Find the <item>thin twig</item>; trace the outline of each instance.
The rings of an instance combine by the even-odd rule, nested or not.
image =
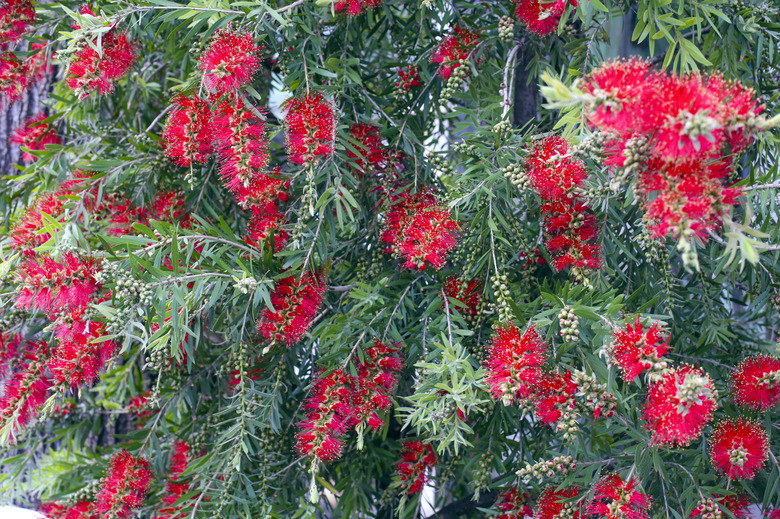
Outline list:
[[[512,87],[514,86],[514,74],[512,74],[510,81],[510,70],[513,70],[515,65],[518,52],[521,48],[521,44],[519,42],[510,52],[504,68],[503,85],[503,100],[504,106],[502,114],[502,120],[506,118],[512,107],[512,100],[510,97],[513,93]]]
[[[382,339],[383,343],[389,330],[392,323],[392,319],[398,310],[402,302],[406,295],[412,287],[417,281],[423,277],[422,274],[416,278],[409,284],[401,295],[398,302],[392,312],[388,320],[388,323],[385,330]]]

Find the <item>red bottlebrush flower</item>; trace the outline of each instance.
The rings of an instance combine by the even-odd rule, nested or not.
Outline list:
[[[95,278],[99,268],[95,259],[91,257],[83,257],[70,253],[63,253],[59,263],[49,256],[42,256],[35,259],[29,259],[22,267],[19,277],[23,284],[17,295],[16,306],[26,309],[34,308],[52,314],[62,311],[77,313],[86,307],[100,287]]]
[[[652,323],[645,331],[641,321],[641,316],[637,316],[633,324],[626,322],[623,328],[617,329],[613,332],[613,340],[608,349],[613,362],[620,367],[623,373],[623,377],[626,382],[631,382],[646,370],[661,371],[667,367],[667,363],[661,359],[669,350],[669,339],[663,332],[659,323]]]
[[[69,87],[79,95],[79,99],[83,99],[94,92],[102,95],[112,92],[117,81],[125,76],[136,60],[135,47],[123,33],[119,33],[113,29],[102,35],[101,53],[97,52],[92,46],[86,45],[72,55],[69,62],[65,79]],[[92,43],[97,47],[98,43],[97,37]]]
[[[479,40],[479,33],[475,32],[455,26],[453,30],[453,33],[444,38],[432,55],[430,61],[441,66],[437,72],[441,78],[445,80],[449,79],[456,68],[463,66],[463,62],[468,59],[472,52],[475,48]]]
[[[579,506],[573,500],[579,497],[579,490],[575,487],[568,487],[557,491],[554,487],[550,486],[545,489],[540,496],[537,503],[534,517],[538,519],[559,519],[565,517],[571,519],[578,519],[582,516]]]
[[[21,98],[21,96],[28,84],[28,79],[23,62],[10,53],[0,54],[0,95],[4,96],[5,100],[5,106],[12,104]]]
[[[727,418],[715,425],[710,441],[710,455],[713,466],[720,472],[724,473],[729,479],[753,479],[757,471],[763,467],[768,457],[768,437],[766,431],[755,421],[742,418],[736,419]]]
[[[289,233],[281,227],[285,222],[284,214],[278,210],[276,204],[270,203],[264,206],[251,206],[252,213],[244,240],[249,244],[256,247],[260,247],[262,243],[269,239],[273,235],[274,239],[273,248],[276,253],[283,249],[289,238]]]
[[[526,161],[530,183],[540,197],[548,201],[573,198],[575,189],[581,187],[586,177],[586,171],[583,163],[571,156],[571,148],[565,138],[554,135],[535,142]]]
[[[390,397],[397,387],[399,375],[403,366],[403,361],[398,355],[398,346],[387,345],[375,338],[373,346],[365,350],[363,361],[356,365],[357,376],[353,381],[353,402],[355,421],[359,423],[365,422],[375,431],[385,424],[376,413],[377,410],[387,410],[392,404]]]
[[[65,515],[64,514],[63,519],[94,519],[95,515],[95,503],[87,501],[79,501],[68,508]]]
[[[734,398],[741,406],[754,410],[766,411],[780,402],[780,359],[766,355],[756,355],[743,360],[737,368],[731,375],[731,387],[734,394]]]
[[[259,68],[261,61],[259,55],[262,47],[255,44],[253,37],[248,31],[239,33],[229,28],[218,30],[200,58],[199,63],[200,68],[203,72],[203,81],[209,91],[219,95],[235,91],[239,88],[251,82],[253,76]]]
[[[30,29],[35,22],[36,18],[36,13],[33,4],[30,0],[5,0],[4,4],[0,5],[0,48],[4,45],[11,45],[20,40],[24,34]]]
[[[751,516],[750,512],[748,508],[751,504],[750,498],[746,495],[742,494],[723,496],[714,493],[711,498],[701,498],[689,516],[690,518],[699,517],[706,519],[713,517],[724,517],[723,512],[728,511],[737,519],[747,518]],[[768,519],[777,519],[774,514],[770,514]]]
[[[548,347],[539,336],[534,326],[530,326],[523,334],[511,322],[497,328],[491,340],[492,344],[488,348],[488,352],[486,382],[490,388],[494,398],[502,400],[505,405],[526,400],[532,396],[533,390],[542,380],[544,375],[542,368],[548,357]]]
[[[379,128],[375,125],[359,123],[354,125],[350,129],[350,136],[356,143],[349,143],[357,150],[357,154],[348,148],[347,155],[351,161],[351,165],[355,167],[360,176],[364,175],[373,170],[383,170],[389,153],[383,144]]]
[[[166,156],[182,167],[188,167],[194,162],[206,162],[212,151],[212,144],[213,140],[211,120],[213,115],[208,103],[194,93],[188,95],[182,94],[178,95],[171,101],[173,108],[167,120],[162,136]]]
[[[149,392],[144,392],[130,399],[130,402],[127,406],[127,411],[135,416],[137,428],[143,427],[146,422],[154,415],[158,413],[160,409],[153,408],[148,399],[149,395]]]
[[[162,191],[157,193],[144,214],[145,218],[171,223],[176,222],[183,228],[187,228],[191,227],[191,223],[190,214],[183,199],[179,193],[172,191]]]
[[[553,426],[575,407],[574,397],[579,389],[578,385],[572,381],[571,371],[566,371],[563,375],[558,372],[543,373],[538,382],[533,389],[533,397],[535,405],[535,415],[537,419],[549,425]],[[564,426],[560,424],[556,427],[560,429]]]
[[[67,384],[76,387],[83,383],[93,383],[98,377],[99,373],[117,350],[117,344],[110,340],[99,340],[107,334],[102,323],[91,321],[87,323],[79,320],[72,323],[69,327],[65,336],[61,338],[54,355],[49,364],[53,377],[58,383]]]
[[[4,378],[5,376],[12,368],[11,363],[17,359],[19,353],[18,348],[22,341],[20,336],[16,334],[12,336],[8,336],[0,330],[0,379]]]
[[[168,479],[165,488],[166,492],[161,499],[166,506],[155,515],[153,519],[168,519],[172,517],[177,516],[184,510],[185,505],[174,506],[176,502],[190,490],[190,484],[179,482],[179,477],[188,468],[190,453],[190,446],[185,442],[180,440],[176,440],[173,445],[173,452],[171,456],[170,469]]]
[[[560,20],[566,6],[566,0],[557,0],[549,2],[544,2],[544,0],[516,0],[515,14],[519,21],[525,25],[529,31],[543,36],[548,35],[556,31]]]
[[[594,498],[587,508],[587,513],[596,515],[604,519],[649,519],[647,511],[651,505],[651,498],[637,490],[637,480],[623,481],[619,475],[613,473],[603,476],[594,487]]]
[[[446,279],[443,288],[445,296],[458,302],[453,309],[453,303],[449,303],[450,307],[450,311],[456,310],[468,318],[474,319],[478,312],[482,299],[480,291],[481,283],[481,279],[474,279],[468,282],[453,276]]]
[[[533,513],[531,507],[527,505],[528,497],[525,493],[521,494],[516,488],[510,488],[505,492],[498,495],[496,499],[496,507],[501,513],[494,518],[497,519],[524,519],[526,516],[531,517]]]
[[[703,427],[712,419],[712,415],[717,407],[717,392],[711,379],[701,369],[688,365],[684,365],[665,374],[662,379],[654,383],[649,387],[647,399],[644,406],[643,417],[647,422],[646,429],[652,432],[652,443],[656,445],[669,445],[686,446],[701,434]]]
[[[339,12],[346,10],[348,16],[358,16],[362,14],[366,11],[380,6],[383,0],[338,0],[334,5],[334,11]]]
[[[278,280],[271,296],[273,310],[266,308],[263,312],[257,324],[258,332],[267,339],[286,343],[289,347],[300,340],[311,325],[317,311],[323,300],[326,286],[321,274],[308,272],[299,277],[295,276],[289,276]]]
[[[109,470],[106,476],[103,480],[95,502],[96,511],[100,519],[128,519],[134,510],[142,506],[153,477],[148,463],[145,459],[133,456],[123,449],[113,456]]]
[[[398,88],[402,88],[406,90],[409,90],[414,87],[423,86],[419,74],[419,67],[411,65],[407,65],[405,68],[400,68],[397,73],[400,79],[394,85]]]
[[[16,129],[11,137],[10,141],[18,144],[23,147],[33,151],[37,151],[44,150],[47,144],[61,144],[60,140],[57,136],[54,127],[47,123],[40,123],[48,117],[42,113],[31,118],[26,121],[24,127]],[[23,160],[28,163],[36,160],[38,158],[26,151],[22,155]]]
[[[396,477],[400,482],[402,493],[409,495],[415,494],[421,492],[427,480],[426,474],[426,470],[435,466],[437,462],[435,454],[431,446],[418,441],[408,441],[402,444],[401,459],[396,465]]]
[[[46,73],[51,73],[52,67],[49,61],[46,50],[48,44],[44,43],[32,43],[30,46],[30,52],[33,52],[27,58],[25,63],[26,67],[26,73],[27,83],[31,84],[43,78]]]
[[[314,162],[320,157],[331,155],[334,151],[334,146],[336,123],[336,114],[334,106],[319,93],[314,93],[298,98],[292,98],[287,103],[287,114],[284,120],[287,132],[287,146],[290,160],[298,164],[310,164]]]
[[[225,100],[218,107],[215,113],[214,124],[214,137],[221,162],[220,173],[227,188],[235,194],[240,194],[243,189],[248,189],[260,169],[264,168],[269,163],[268,144],[265,138],[265,124],[255,112],[254,108],[246,105],[240,100]]]
[[[29,208],[26,213],[12,228],[9,233],[13,241],[12,248],[23,251],[28,255],[34,254],[33,249],[44,243],[50,239],[51,235],[44,230],[43,219],[42,213],[60,222],[64,211],[64,204],[56,194],[46,194],[38,198],[34,205]]]
[[[343,436],[353,423],[354,412],[351,406],[350,376],[345,374],[343,370],[338,370],[327,375],[319,377],[314,381],[305,405],[307,412],[306,418],[298,425],[299,432],[296,436],[296,448],[302,455],[310,457],[318,461],[327,463],[340,457],[343,447]]]
[[[19,428],[23,426],[36,416],[39,409],[46,401],[52,384],[45,373],[46,364],[51,354],[49,344],[43,341],[28,343],[23,354],[22,362],[17,371],[13,373],[5,385],[3,395],[0,399],[0,420],[4,426],[10,422],[12,434]]]
[[[39,512],[45,515],[47,519],[64,519],[69,509],[64,504],[56,502],[49,502],[47,503],[42,503],[38,509]]]

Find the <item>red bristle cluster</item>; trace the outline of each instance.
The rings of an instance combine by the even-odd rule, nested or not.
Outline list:
[[[116,82],[125,76],[137,59],[135,45],[129,41],[127,35],[113,28],[101,35],[100,41],[96,38],[92,41],[92,45],[85,45],[70,57],[66,73],[65,80],[69,87],[78,94],[80,99],[84,98],[95,92],[102,95],[112,92]],[[95,16],[89,8],[83,7],[82,14]],[[100,53],[95,49],[99,44],[102,48]]]
[[[5,104],[0,104],[0,106],[7,106],[19,100],[28,85],[28,78],[25,63],[10,53],[2,53],[0,56],[0,95],[4,97]]]
[[[542,209],[547,235],[546,244],[548,249],[554,257],[552,264],[558,272],[570,267],[577,273],[582,274],[583,269],[596,269],[600,267],[600,248],[596,242],[598,238],[598,224],[592,210],[578,194],[586,177],[586,172],[583,162],[571,156],[571,149],[567,141],[559,136],[550,136],[534,143],[526,160],[530,184],[543,200]]]
[[[350,145],[356,149],[357,153],[353,152],[350,148],[347,148],[347,155],[350,160],[350,166],[354,167],[358,174],[362,176],[371,172],[384,169],[388,156],[388,152],[382,141],[380,130],[377,126],[370,124],[359,123],[354,125],[350,129],[350,137],[356,143],[350,142]]]
[[[100,287],[95,277],[99,270],[96,260],[90,256],[81,257],[72,253],[62,253],[59,263],[49,256],[42,256],[28,259],[23,265],[18,275],[22,284],[17,294],[16,305],[21,308],[39,310],[53,315],[62,312],[79,313],[89,304]]]
[[[726,517],[726,511],[738,519],[745,519],[752,516],[749,508],[751,504],[750,498],[744,494],[740,494],[724,496],[717,494],[712,494],[711,498],[701,498],[689,516],[691,518],[699,517],[703,519],[710,519],[714,517]],[[768,515],[768,519],[778,519],[776,510]]]
[[[603,476],[594,487],[593,492],[594,496],[587,509],[587,513],[606,519],[649,519],[648,511],[652,503],[651,498],[637,490],[638,482],[635,478],[625,482],[618,474],[613,473]]]
[[[175,506],[176,501],[190,491],[190,484],[178,481],[183,472],[187,469],[190,459],[190,446],[185,442],[180,440],[176,440],[173,445],[168,480],[165,486],[165,493],[160,500],[165,506],[155,515],[153,519],[170,519],[174,517],[180,517],[182,513],[188,505],[184,503]]]
[[[452,275],[452,277],[447,278],[443,286],[444,295],[448,298],[453,299],[459,303],[457,304],[449,303],[451,312],[456,310],[463,315],[473,318],[477,315],[482,301],[481,290],[481,279],[474,279],[468,282]]]
[[[62,144],[54,128],[50,123],[40,123],[47,118],[47,114],[41,113],[27,120],[23,127],[16,129],[9,140],[31,151],[37,151],[44,150],[47,144]],[[26,151],[22,155],[23,160],[28,163],[36,160],[38,158]]]
[[[51,354],[51,349],[48,343],[41,341],[27,342],[24,347],[21,361],[18,368],[4,385],[2,398],[0,398],[0,414],[3,424],[8,424],[10,419],[12,432],[23,426],[36,416],[38,411],[48,397],[52,384],[46,373],[46,366]]]
[[[761,411],[766,411],[780,402],[780,359],[767,355],[757,355],[744,359],[731,375],[731,387],[735,401],[745,408]]]
[[[567,3],[577,7],[577,0],[515,0],[515,15],[520,22],[527,27],[530,32],[543,36],[554,33],[557,29],[561,18],[565,10]]]
[[[463,66],[462,61],[467,60],[476,46],[479,40],[479,34],[455,25],[452,33],[444,38],[437,48],[432,54],[430,61],[440,65],[437,73],[443,79],[448,80],[456,68]]]
[[[693,440],[699,437],[705,425],[710,421],[717,406],[717,392],[712,381],[701,369],[688,365],[684,365],[664,374],[662,379],[650,385],[642,416],[646,422],[645,428],[652,433],[652,443],[656,445],[686,446]]]
[[[336,114],[335,107],[319,93],[310,93],[300,97],[291,98],[287,103],[287,113],[284,121],[287,132],[287,147],[289,155],[289,160],[298,164],[307,165],[314,163],[319,159],[333,154],[336,128]]]
[[[306,402],[307,416],[299,425],[299,432],[296,436],[297,448],[302,454],[323,462],[328,462],[338,458],[343,447],[344,437],[349,430],[357,428],[362,435],[363,426],[367,426],[376,431],[385,424],[377,412],[389,409],[392,404],[391,397],[396,388],[403,362],[398,355],[398,348],[375,339],[374,344],[364,351],[363,360],[356,363],[355,368],[357,375],[350,375],[343,369],[321,376],[314,381]]]
[[[334,5],[334,10],[337,12],[346,11],[347,16],[357,16],[362,14],[368,10],[378,7],[382,4],[383,0],[338,0]]]
[[[102,482],[100,489],[96,497],[95,506],[97,514],[97,519],[128,519],[132,515],[134,510],[142,506],[153,477],[149,468],[149,464],[145,459],[133,456],[124,449],[113,456],[109,470]]]
[[[318,309],[323,300],[326,286],[323,276],[319,273],[308,272],[299,276],[290,276],[277,280],[271,298],[273,309],[266,307],[257,323],[257,328],[260,334],[267,339],[291,346],[299,341],[310,327]]]
[[[755,126],[751,123],[762,110],[753,91],[737,82],[726,80],[719,74],[704,76],[697,74],[678,75],[652,69],[650,61],[632,60],[607,62],[586,77],[582,89],[590,96],[585,115],[592,126],[618,136],[607,148],[612,156],[607,158],[610,164],[621,168],[629,162],[637,172],[645,209],[645,218],[657,238],[669,235],[690,239],[692,234],[703,240],[719,225],[721,214],[735,204],[740,189],[725,187],[724,183],[733,169],[732,155],[742,152],[751,141]],[[643,142],[640,151],[634,146],[629,150],[630,142]]]
[[[488,357],[487,364],[488,368],[485,380],[495,398],[503,401],[505,405],[510,405],[514,402],[521,402],[532,397],[535,388],[540,382],[544,374],[542,369],[548,357],[548,347],[539,336],[534,326],[530,326],[525,332],[521,333],[513,323],[506,323],[496,329],[487,352]]]
[[[36,20],[36,13],[33,4],[31,0],[5,0],[0,7],[0,48],[12,45],[21,39],[24,34],[29,31]]]
[[[56,502],[47,502],[41,504],[37,510],[47,518],[45,519],[64,519],[68,511],[68,507],[62,503]]]
[[[562,428],[560,422],[564,415],[573,411],[576,405],[575,396],[579,390],[578,385],[572,381],[571,372],[567,370],[563,374],[557,371],[551,372],[544,372],[534,388],[532,397],[535,405],[535,415],[540,421],[558,429]]]
[[[22,341],[21,335],[15,334],[10,336],[1,330],[0,331],[0,380],[12,369],[12,364],[17,358],[19,353],[18,349]]]
[[[143,427],[150,418],[159,412],[159,409],[154,408],[149,401],[149,392],[145,392],[131,398],[127,408],[128,413],[132,414],[135,418],[136,427],[139,428]]]
[[[43,223],[44,219],[43,213],[56,221],[61,221],[64,210],[64,204],[57,194],[45,194],[36,200],[35,204],[29,208],[25,214],[11,229],[9,233],[13,241],[12,248],[23,251],[26,255],[34,255],[33,249],[46,242],[52,236],[45,229]]]
[[[224,28],[217,31],[206,49],[200,57],[199,66],[203,73],[203,82],[210,92],[220,95],[234,92],[239,88],[250,83],[252,78],[259,68],[261,61],[259,54],[263,47],[257,45],[249,31],[237,32],[230,28]]]
[[[110,340],[101,340],[107,333],[103,324],[96,321],[85,322],[80,319],[65,327],[65,334],[60,338],[53,357],[49,364],[50,370],[55,381],[61,384],[65,384],[77,387],[84,383],[92,383],[97,379],[100,372],[117,351],[117,344]]]
[[[709,441],[710,447],[710,455],[713,466],[720,472],[725,474],[728,478],[736,480],[753,479],[758,471],[763,467],[768,457],[768,436],[765,430],[758,422],[741,418],[734,419],[728,418],[716,424]]]
[[[539,519],[579,519],[583,516],[577,503],[573,502],[579,495],[579,490],[575,487],[568,487],[558,490],[551,486],[544,489],[537,502],[535,510],[534,518]]]
[[[642,323],[641,316],[637,316],[633,324],[627,321],[622,328],[615,329],[613,333],[613,339],[608,349],[611,359],[623,371],[623,377],[626,382],[631,382],[646,370],[662,371],[666,366],[666,362],[661,359],[669,350],[669,338],[664,334],[660,324],[656,322],[645,328]]]
[[[52,73],[52,67],[50,62],[47,58],[47,43],[31,43],[30,48],[31,53],[27,58],[25,63],[27,80],[28,85],[33,83],[43,78],[48,73]]]
[[[212,113],[209,103],[200,98],[195,92],[188,95],[179,93],[171,102],[172,108],[165,125],[162,136],[166,156],[179,165],[185,167],[191,166],[193,162],[205,162],[213,151],[213,142]]]
[[[517,489],[513,487],[502,493],[497,496],[495,507],[501,512],[493,519],[521,519],[532,516],[533,512],[530,506],[528,506],[528,496],[524,493],[521,494]]]
[[[436,464],[437,460],[433,449],[429,444],[425,444],[419,441],[408,441],[402,444],[401,459],[396,465],[396,478],[400,481],[401,493],[408,495],[416,494],[421,492],[427,480],[426,470],[433,468]]]
[[[419,73],[419,67],[412,65],[408,65],[404,68],[400,68],[397,72],[400,80],[394,84],[398,88],[402,88],[405,90],[409,90],[414,87],[422,86],[421,79]]]
[[[439,202],[431,192],[423,190],[414,195],[407,193],[393,205],[385,218],[385,229],[382,234],[381,240],[390,245],[386,252],[392,252],[403,261],[403,267],[421,271],[429,265],[438,270],[444,266],[448,254],[457,244],[457,236],[461,226],[451,218],[451,210]]]

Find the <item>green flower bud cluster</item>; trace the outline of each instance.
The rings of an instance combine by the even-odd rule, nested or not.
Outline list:
[[[104,258],[101,264],[101,268],[95,276],[96,281],[101,285],[113,284],[112,292],[116,313],[107,320],[106,326],[109,331],[115,331],[123,329],[129,322],[137,318],[140,307],[147,307],[152,304],[154,292],[150,285],[144,281],[134,278],[128,269],[121,266],[119,262],[112,262]]]
[[[443,156],[442,154],[439,154],[431,150],[428,150],[425,155],[429,162],[431,163],[434,175],[439,176],[453,174],[454,170],[447,160]]]
[[[478,149],[475,144],[469,144],[465,142],[457,143],[453,146],[453,151],[467,155],[473,155],[471,156],[477,155]]]
[[[441,103],[445,103],[458,91],[459,91],[469,73],[469,63],[468,59],[461,59],[458,67],[453,68],[451,76],[449,77],[445,86],[442,90],[440,98]]]
[[[475,494],[477,500],[482,490],[488,489],[492,481],[492,477],[494,456],[491,452],[487,451],[481,455],[480,458],[472,472],[472,483],[475,489]]]
[[[552,479],[560,476],[565,477],[572,471],[576,469],[576,462],[574,458],[570,456],[558,456],[549,460],[543,460],[532,464],[527,462],[525,467],[517,471],[517,476],[526,484],[535,481],[540,484],[546,479]]]
[[[498,140],[502,140],[506,138],[511,132],[513,128],[511,122],[507,120],[502,120],[494,125],[491,129],[491,132],[495,135]]]
[[[559,314],[560,334],[565,342],[570,343],[579,340],[579,336],[580,332],[578,328],[579,321],[573,310],[568,306],[564,306]]]
[[[723,514],[719,506],[713,498],[703,498],[698,501],[695,509],[698,513],[697,517],[704,519],[723,519]]]
[[[511,164],[505,167],[504,167],[499,170],[519,191],[527,191],[530,187],[530,181],[525,170],[517,164]]]
[[[368,257],[362,255],[357,261],[356,270],[360,279],[364,281],[368,281],[375,278],[381,271],[381,267],[384,256],[379,247],[378,244],[372,244],[372,248]]]
[[[578,385],[578,407],[591,412],[599,416],[608,417],[612,416],[616,407],[616,401],[615,396],[608,392],[606,384],[602,383],[592,374],[588,374],[580,370],[574,370],[572,374],[572,381]]]
[[[508,277],[504,274],[499,276],[494,273],[491,277],[491,283],[495,295],[496,301],[494,305],[494,309],[498,316],[500,322],[509,322],[512,318],[512,312],[509,306],[510,294],[508,286]]]
[[[623,151],[623,155],[625,159],[624,165],[615,175],[610,182],[610,189],[616,193],[623,190],[628,184],[631,177],[636,175],[647,161],[649,150],[649,140],[644,136],[638,135],[627,140]]]
[[[514,35],[514,28],[515,20],[509,16],[505,15],[500,17],[498,23],[498,27],[499,39],[503,42],[508,43],[512,42]]]

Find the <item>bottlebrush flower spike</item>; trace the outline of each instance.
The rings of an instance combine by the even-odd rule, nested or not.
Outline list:
[[[669,351],[669,338],[663,332],[659,323],[655,322],[645,329],[641,320],[641,316],[637,316],[633,324],[627,321],[622,328],[615,329],[613,333],[613,339],[608,348],[608,352],[612,361],[622,370],[624,380],[630,383],[644,371],[649,370],[659,376],[667,368],[668,364],[662,357]]]
[[[26,309],[32,308],[53,314],[63,311],[76,313],[85,308],[101,286],[96,280],[95,276],[100,269],[94,257],[82,257],[72,253],[62,253],[59,263],[49,256],[43,256],[33,259],[28,259],[23,265],[19,276],[22,286],[17,293],[16,306]]]
[[[16,334],[10,336],[1,330],[0,331],[0,379],[4,378],[6,374],[10,371],[12,367],[11,363],[18,357],[18,348],[22,341],[22,337],[20,335]]]
[[[64,211],[64,204],[56,194],[45,194],[38,198],[33,206],[30,207],[25,214],[11,229],[9,233],[13,241],[12,248],[23,251],[26,255],[34,255],[33,249],[46,242],[51,236],[48,232],[44,231],[43,218],[42,213],[47,215],[55,220],[60,221]]]
[[[454,70],[459,67],[467,60],[476,46],[479,40],[479,33],[475,32],[455,26],[452,33],[444,38],[432,55],[430,61],[440,65],[437,73],[442,79],[446,80],[450,78]]]
[[[435,466],[437,462],[435,454],[431,446],[418,441],[408,441],[402,444],[401,459],[396,465],[396,478],[400,481],[401,491],[403,494],[410,495],[421,492],[427,480],[426,470]]]
[[[558,372],[543,373],[538,382],[533,389],[533,398],[535,405],[535,416],[540,421],[561,430],[569,427],[576,404],[574,397],[579,391],[578,385],[572,381],[571,371],[567,371],[562,374]],[[566,434],[573,432],[567,429]]]
[[[28,80],[23,62],[10,53],[2,53],[0,56],[0,95],[4,97],[5,104],[0,106],[9,106],[21,98],[21,96],[28,84]]]
[[[743,360],[731,376],[731,387],[735,399],[741,406],[754,410],[765,411],[775,406],[780,400],[780,359],[767,355],[756,355]]]
[[[214,134],[221,163],[220,172],[226,187],[235,194],[240,194],[241,190],[249,187],[260,169],[264,168],[269,163],[268,144],[265,137],[265,124],[255,112],[253,107],[245,105],[239,98],[232,100],[224,100],[218,107],[215,113],[214,123]]]
[[[188,95],[180,94],[173,98],[171,104],[173,108],[167,119],[162,135],[166,156],[182,167],[188,167],[194,162],[206,162],[212,151],[212,113],[209,104],[193,92]]]
[[[515,11],[515,15],[520,22],[527,27],[529,31],[543,36],[551,34],[556,31],[566,6],[566,0],[555,0],[551,2],[544,2],[544,0],[516,0]],[[569,3],[576,6],[576,2],[573,1]]]
[[[752,479],[755,475],[764,465],[768,457],[768,437],[766,432],[758,422],[741,418],[734,419],[728,418],[716,424],[710,439],[710,455],[713,466],[720,472],[725,474],[728,478],[737,480]]]
[[[592,514],[604,519],[649,519],[647,511],[650,507],[652,502],[650,497],[637,490],[637,480],[623,481],[619,475],[613,473],[603,476],[594,487],[594,500],[588,505],[587,513]]]
[[[32,27],[36,20],[36,13],[33,4],[30,0],[6,0],[0,7],[0,49],[4,46],[9,46],[20,40],[24,34]]]
[[[99,519],[128,519],[132,514],[134,510],[142,506],[153,477],[146,460],[139,457],[134,457],[123,449],[113,456],[108,473],[103,480],[95,501],[96,512]]]
[[[298,342],[303,336],[311,325],[318,309],[323,300],[326,287],[322,274],[308,272],[300,276],[289,276],[278,280],[271,296],[273,310],[266,308],[263,312],[257,324],[258,332],[267,339],[286,343],[289,347]]]
[[[190,489],[189,483],[183,483],[179,481],[180,476],[188,467],[190,455],[190,446],[185,442],[180,440],[176,440],[173,445],[168,480],[165,486],[166,493],[162,496],[161,500],[166,507],[160,510],[153,519],[169,519],[175,517],[180,517],[181,512],[185,509],[185,503],[175,507],[176,501],[186,494]]]
[[[259,68],[261,61],[259,54],[263,47],[256,45],[251,33],[247,31],[240,33],[230,28],[224,28],[217,31],[199,60],[199,66],[203,73],[203,81],[209,91],[219,95],[236,91],[239,88],[251,82],[252,78]]]
[[[60,383],[77,387],[84,383],[88,384],[94,382],[98,377],[100,372],[117,351],[117,344],[110,340],[100,340],[107,334],[102,323],[95,321],[86,322],[79,320],[74,322],[67,328],[66,335],[62,337],[49,364],[54,380]]]
[[[52,353],[49,344],[44,341],[35,342],[29,342],[25,345],[22,362],[19,367],[5,384],[0,402],[0,416],[3,427],[10,424],[12,436],[14,432],[25,425],[36,416],[39,409],[45,403],[52,385],[45,372],[46,364]]]
[[[522,519],[526,517],[531,517],[533,514],[531,507],[527,505],[528,497],[525,493],[521,494],[516,488],[510,488],[505,492],[498,495],[496,499],[496,507],[501,513],[494,518],[497,519]]]
[[[481,279],[474,279],[468,282],[451,275],[445,282],[443,287],[444,295],[449,298],[457,301],[461,304],[454,306],[451,302],[449,303],[451,312],[456,310],[463,315],[466,319],[473,320],[475,319],[482,303],[481,290]]]
[[[570,199],[574,197],[576,188],[582,188],[586,175],[586,171],[584,165],[580,160],[573,158],[571,147],[565,139],[557,135],[553,135],[535,142],[526,160],[527,172],[530,183],[541,198],[550,201],[560,199]]]
[[[344,442],[343,437],[353,423],[354,411],[351,405],[350,376],[345,374],[341,369],[329,374],[319,377],[314,381],[305,405],[307,412],[306,417],[298,426],[299,431],[296,437],[296,448],[302,455],[311,457],[314,461],[327,463],[339,458],[343,449]]]
[[[549,486],[541,494],[537,502],[534,518],[539,519],[580,519],[582,516],[578,503],[574,500],[579,497],[579,490],[575,487],[568,487],[557,491],[554,486]]]
[[[39,506],[38,511],[44,515],[48,519],[65,519],[68,509],[64,504],[57,502],[46,502],[48,503],[43,503]]]
[[[387,345],[375,338],[373,345],[365,350],[363,361],[356,364],[357,377],[353,382],[354,387],[353,402],[356,425],[365,423],[375,431],[385,424],[375,411],[380,410],[386,410],[392,406],[391,397],[397,386],[403,362],[399,355],[398,347],[394,345]]]
[[[701,434],[702,429],[712,418],[713,413],[717,407],[718,394],[711,379],[701,369],[688,365],[684,365],[663,375],[662,379],[651,384],[642,414],[646,422],[645,428],[652,433],[652,443],[656,445],[669,445],[686,446]]]
[[[339,0],[334,5],[334,11],[339,12],[346,10],[348,16],[358,16],[362,14],[366,11],[380,6],[383,0]]]
[[[46,52],[47,43],[32,43],[29,50],[34,53],[27,57],[25,64],[27,84],[31,84],[43,78],[47,73],[51,73],[53,69]]]
[[[23,147],[33,151],[37,151],[44,150],[47,144],[61,144],[54,127],[48,123],[40,123],[47,118],[47,114],[41,113],[27,120],[22,128],[16,129],[11,137],[10,141],[18,144]],[[22,155],[23,160],[28,163],[36,160],[38,158],[26,151]]]
[[[350,136],[356,143],[349,142],[357,151],[357,154],[347,147],[347,156],[351,160],[350,164],[356,168],[358,175],[362,176],[375,170],[383,170],[389,153],[382,142],[380,130],[377,126],[370,124],[359,123],[354,125],[350,129]]]
[[[100,42],[95,38],[92,43],[97,47],[99,43],[102,52],[98,53],[93,46],[85,45],[70,57],[66,73],[65,80],[69,87],[82,99],[97,91],[100,96],[114,91],[116,81],[126,76],[136,59],[136,50],[134,44],[129,41],[126,35],[112,29],[103,34]]]
[[[723,512],[728,511],[737,519],[747,518],[751,516],[749,508],[751,504],[750,499],[747,495],[741,494],[722,496],[714,493],[711,498],[701,498],[689,516],[690,518],[700,517],[703,519],[712,519],[726,516]],[[768,519],[776,519],[771,513]]]
[[[540,384],[544,375],[542,368],[548,357],[548,347],[539,336],[534,326],[530,326],[522,335],[512,322],[500,326],[496,329],[487,352],[488,356],[487,365],[486,382],[490,389],[494,399],[499,399],[506,405],[529,399],[533,393],[533,388]]]
[[[290,99],[287,103],[287,114],[284,120],[287,132],[287,146],[290,160],[298,164],[312,164],[320,158],[333,154],[336,128],[336,114],[334,106],[319,93],[309,93],[302,97]]]

